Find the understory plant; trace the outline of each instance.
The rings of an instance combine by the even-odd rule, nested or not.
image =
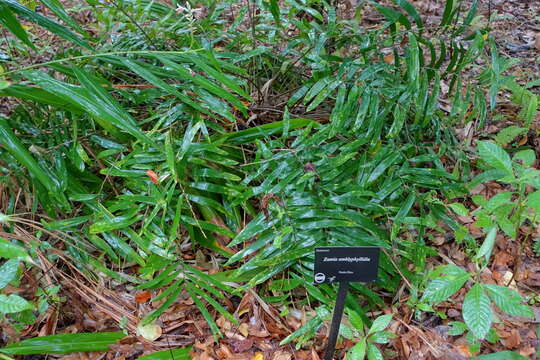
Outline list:
[[[472,199],[478,207],[470,215],[476,219],[474,225],[483,230],[485,236],[482,244],[468,243],[474,252],[472,258],[476,272],[469,272],[455,265],[441,265],[429,273],[429,282],[420,301],[430,304],[438,304],[447,300],[467,284],[472,283],[463,300],[462,309],[463,323],[454,323],[452,335],[459,335],[465,330],[470,330],[475,349],[479,350],[478,340],[482,340],[489,336],[494,317],[492,308],[494,304],[499,310],[513,316],[534,318],[534,312],[525,302],[524,298],[515,290],[505,286],[482,282],[481,275],[488,266],[496,243],[497,234],[502,233],[515,242],[522,236],[528,238],[531,234],[520,234],[520,230],[526,221],[532,228],[536,228],[540,219],[540,172],[531,166],[536,162],[535,152],[529,149],[518,151],[511,158],[507,151],[492,141],[479,141],[477,146],[479,167],[484,170],[473,179],[467,187],[474,188],[490,181],[496,181],[505,185],[506,191],[500,191],[487,200],[483,195],[473,195]],[[462,216],[468,216],[469,212],[463,207],[453,207]],[[463,226],[459,231],[460,235],[456,237],[458,241],[468,232]]]
[[[369,329],[365,332],[365,327],[360,317],[355,312],[350,312],[349,317],[352,327],[352,336],[346,336],[344,337],[354,339],[359,337],[361,339],[348,351],[347,359],[356,360],[362,360],[367,356],[367,360],[373,360],[384,359],[383,355],[375,344],[383,344],[387,343],[397,335],[385,330],[388,326],[392,318],[392,314],[382,315],[376,318]]]
[[[0,185],[11,195],[3,215],[20,217],[16,193],[21,189],[36,199],[30,210],[42,231],[35,247],[52,262],[61,262],[50,249],[60,249],[84,275],[96,280],[102,277],[155,293],[152,311],[143,315],[133,327],[151,326],[182,294],[191,297],[217,340],[222,335],[214,317],[218,314],[235,324],[239,321],[224,300],[253,287],[266,299],[289,305],[283,292],[304,288],[294,303],[316,307],[314,318],[281,342],[307,343],[326,321],[335,292],[331,285],[311,286],[314,247],[324,245],[375,245],[382,249],[379,279],[373,287],[353,283],[347,301],[351,322],[362,335],[353,352],[379,358],[376,342],[387,338],[388,316],[371,321],[367,311],[386,305],[381,292],[396,293],[404,280],[415,299],[432,303],[444,301],[470,280],[474,282],[463,309],[482,310],[464,318],[467,326],[479,340],[485,337],[491,323],[490,300],[502,310],[530,314],[511,290],[478,283],[476,275],[451,265],[437,269],[422,298],[427,259],[438,254],[427,242],[429,231],[460,231],[444,200],[466,192],[470,168],[454,127],[473,122],[482,128],[490,111],[484,93],[494,100],[501,88],[511,89],[523,111],[523,128],[530,126],[533,94],[502,76],[507,64],[492,60],[493,47],[486,28],[466,33],[476,14],[476,0],[465,13],[460,1],[446,0],[440,24],[430,28],[409,1],[401,0],[389,7],[370,0],[359,5],[357,15],[374,8],[385,20],[375,30],[339,17],[335,8],[323,1],[302,0],[204,3],[202,8],[174,1],[171,6],[151,1],[85,2],[80,10],[90,10],[97,21],[86,31],[56,2],[42,1],[61,22],[46,17],[15,0],[0,0],[0,21],[10,32],[11,58],[29,61],[29,51],[40,46],[20,20],[35,24],[63,39],[68,46],[55,52],[49,61],[24,65],[9,60],[2,65],[0,96],[11,101],[9,115],[0,116]],[[530,152],[517,153],[513,164],[493,142],[481,142],[480,157],[490,169],[480,181],[497,180],[517,187],[508,197],[521,197],[518,207],[489,207],[486,199],[475,199],[485,210],[477,210],[487,235],[475,258],[479,272],[488,263],[497,229],[514,236],[520,223],[531,220],[524,194],[534,172],[530,167]],[[8,283],[16,280],[17,264],[8,261]],[[4,241],[7,246],[27,247],[15,236]],[[488,68],[477,76],[463,77],[470,68]],[[472,244],[472,237],[463,233],[463,243]],[[0,225],[9,234],[9,220]],[[442,108],[440,98],[451,106]]]

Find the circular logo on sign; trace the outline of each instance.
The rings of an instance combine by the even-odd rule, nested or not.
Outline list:
[[[315,274],[315,275],[314,279],[316,283],[321,283],[325,281],[325,274],[323,273],[319,273]]]

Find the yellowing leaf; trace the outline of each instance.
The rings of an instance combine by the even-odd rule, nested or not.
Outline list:
[[[257,352],[259,353],[256,353],[254,357],[250,360],[264,360],[264,357],[262,353],[261,352]]]
[[[154,341],[158,339],[161,335],[162,331],[161,327],[155,324],[149,324],[147,325],[139,325],[137,329],[137,335],[141,336],[145,339],[150,341]]]
[[[248,324],[247,323],[243,323],[239,325],[238,331],[245,337],[247,337],[249,334]]]
[[[246,309],[241,309],[238,313],[238,317],[239,317],[244,314],[249,312],[250,311],[249,308],[244,308]]]

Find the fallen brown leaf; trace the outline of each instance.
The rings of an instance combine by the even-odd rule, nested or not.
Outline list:
[[[145,303],[151,299],[151,293],[148,291],[140,291],[142,292],[138,292],[135,296],[135,301],[140,304]]]
[[[517,347],[521,344],[521,337],[518,330],[516,329],[512,329],[509,334],[505,337],[502,338],[502,342],[505,346],[506,347],[510,349],[513,349]]]
[[[272,360],[290,360],[292,359],[292,355],[290,353],[280,350],[273,354]]]
[[[233,340],[229,342],[231,344],[233,352],[238,353],[246,352],[247,351],[251,349],[253,345],[253,339],[245,339],[243,340]]]

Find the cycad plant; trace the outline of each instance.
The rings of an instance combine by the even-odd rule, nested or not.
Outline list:
[[[461,5],[448,0],[439,27],[429,29],[409,1],[399,0],[392,8],[368,1],[386,19],[382,26],[370,30],[352,21],[338,21],[335,9],[322,1],[259,1],[249,23],[243,18],[250,8],[237,3],[209,4],[206,16],[198,16],[196,10],[183,3],[181,9],[151,2],[125,1],[105,4],[87,1],[105,25],[105,32],[94,38],[85,33],[56,1],[42,1],[66,26],[45,17],[13,0],[0,0],[2,23],[24,44],[35,47],[18,19],[30,20],[72,43],[70,51],[42,64],[11,66],[4,73],[0,96],[19,101],[11,115],[0,119],[1,169],[4,175],[17,176],[18,183],[6,182],[5,186],[21,188],[36,197],[35,219],[50,233],[70,235],[41,241],[40,252],[56,246],[69,254],[89,277],[104,274],[120,282],[131,282],[139,289],[162,289],[154,301],[166,300],[140,322],[144,325],[155,321],[184,290],[191,296],[217,338],[219,331],[208,305],[234,323],[236,319],[220,300],[226,295],[259,285],[279,275],[305,285],[307,292],[303,300],[319,305],[322,313],[331,302],[332,288],[309,285],[313,248],[318,245],[374,245],[382,248],[380,279],[372,289],[355,284],[353,294],[364,294],[366,301],[360,303],[351,296],[347,304],[369,323],[365,310],[385,303],[376,290],[396,291],[403,278],[413,294],[422,284],[426,258],[436,252],[425,243],[427,229],[458,229],[440,198],[467,192],[461,181],[469,174],[451,127],[471,120],[483,125],[487,116],[484,78],[463,80],[463,73],[478,58],[486,58],[489,38],[482,30],[463,36],[475,15],[476,1],[462,17]],[[209,249],[223,272],[209,275],[183,256],[188,249]],[[447,87],[444,95],[452,105],[449,109],[440,108],[441,83]],[[240,9],[233,21],[225,21],[232,5]],[[311,335],[322,323],[322,317],[309,323]],[[8,208],[1,210],[10,217],[17,209]],[[449,162],[455,171],[447,172]]]

